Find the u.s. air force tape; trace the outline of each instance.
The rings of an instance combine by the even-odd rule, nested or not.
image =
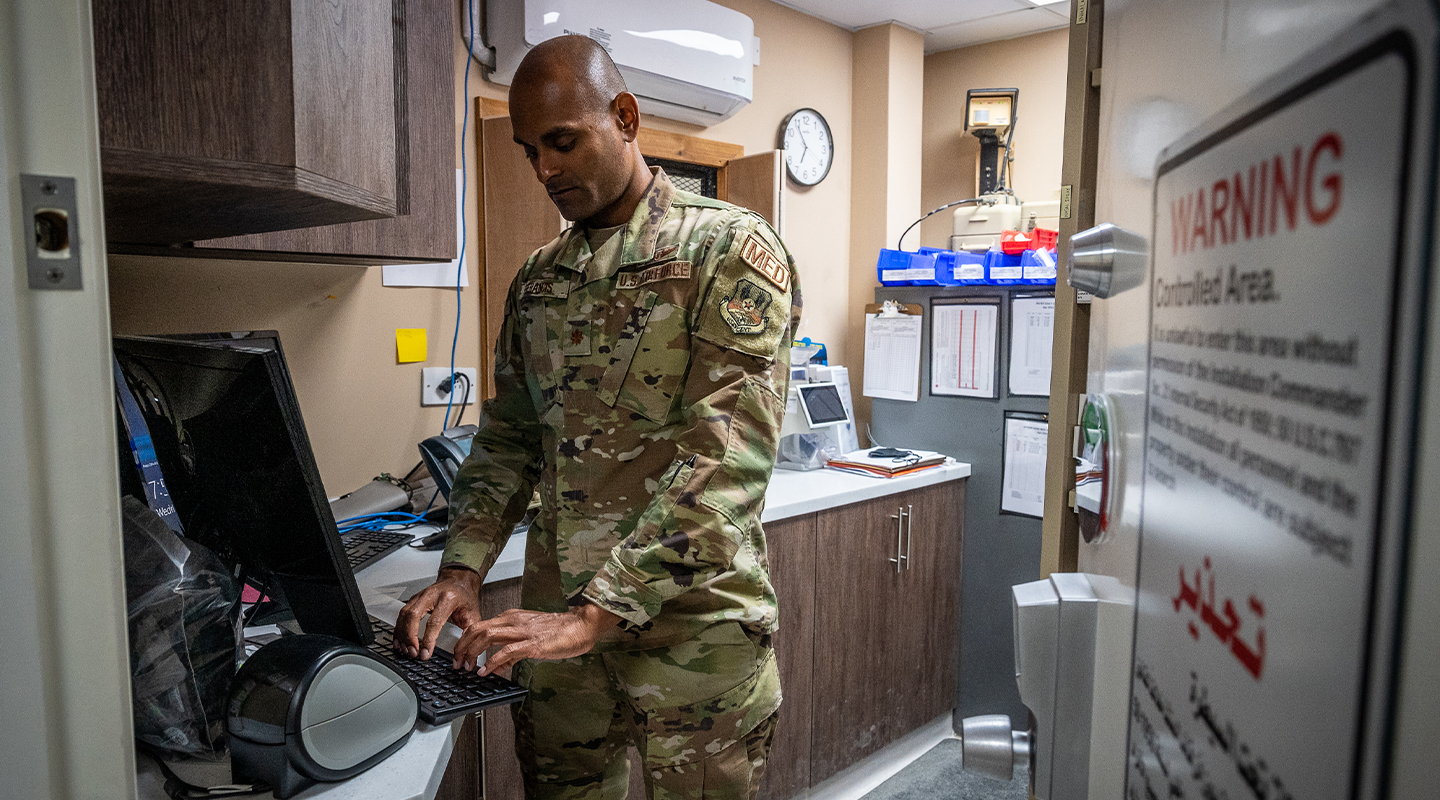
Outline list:
[[[689,279],[691,275],[691,263],[687,261],[674,261],[653,266],[638,272],[622,273],[617,276],[617,287],[623,289],[636,288],[647,284],[669,279]]]
[[[740,258],[783,292],[788,292],[790,288],[790,272],[786,262],[777,257],[764,243],[761,237],[755,233],[750,233],[740,247]]]

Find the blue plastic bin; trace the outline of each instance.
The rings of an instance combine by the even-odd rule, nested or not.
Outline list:
[[[934,255],[904,251],[881,249],[877,261],[877,277],[883,286],[929,286],[940,285],[936,278],[936,259]]]
[[[1022,278],[1022,283],[1036,285],[1055,285],[1057,276],[1056,263],[1056,253],[1045,249],[1026,250],[1021,256]]]
[[[957,258],[963,254],[950,250],[937,248],[921,247],[918,253],[935,257],[936,264],[935,280],[938,285],[955,286],[961,283],[954,275]]]
[[[1023,277],[1022,255],[1007,255],[997,248],[989,251],[985,254],[984,262],[986,278],[985,283],[992,285],[1016,285],[1021,284]]]

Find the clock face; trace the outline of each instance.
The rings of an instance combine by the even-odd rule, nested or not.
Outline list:
[[[787,118],[782,131],[782,146],[785,153],[785,162],[790,178],[798,184],[809,186],[817,184],[828,174],[834,158],[833,138],[827,123],[818,112],[808,108],[798,110]]]

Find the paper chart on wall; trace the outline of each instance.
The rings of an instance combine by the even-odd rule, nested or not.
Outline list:
[[[999,305],[991,304],[938,304],[933,307],[931,385],[931,394],[992,398],[996,396],[996,351]]]
[[[388,287],[426,287],[455,288],[457,280],[457,272],[460,268],[459,244],[463,241],[462,229],[463,223],[463,172],[456,169],[456,230],[457,258],[445,263],[382,265],[382,285]],[[460,287],[469,287],[468,269],[458,275]]]
[[[1005,447],[1002,486],[1001,511],[1043,518],[1048,428],[1048,422],[1008,416],[1005,420]]]
[[[866,314],[863,394],[868,397],[909,401],[918,401],[922,327],[923,317],[919,315],[903,315],[887,317],[876,314]]]
[[[1009,395],[1023,395],[1048,396],[1050,389],[1055,301],[1053,297],[1029,297],[1014,299],[1011,309],[1011,326],[1009,369]]]

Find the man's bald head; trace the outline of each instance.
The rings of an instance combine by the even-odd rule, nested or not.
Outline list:
[[[637,99],[626,90],[624,80],[605,50],[591,38],[573,35],[548,40],[530,50],[518,68],[510,89],[510,114],[515,141],[523,147],[537,177],[566,220],[584,221],[592,227],[611,226],[627,220],[652,179],[638,147],[639,115]]]
[[[536,92],[545,93],[548,88],[568,88],[573,92],[572,99],[581,103],[587,112],[608,112],[615,97],[628,91],[623,77],[609,55],[599,43],[587,36],[569,35],[546,40],[530,50],[517,68],[510,91],[512,99],[517,96],[527,97]]]

